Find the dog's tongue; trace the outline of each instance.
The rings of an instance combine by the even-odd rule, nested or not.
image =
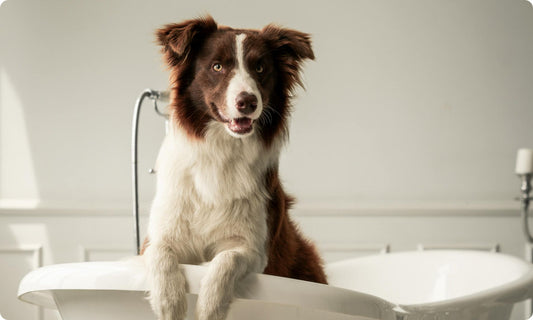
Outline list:
[[[242,118],[232,119],[229,124],[229,128],[233,131],[236,132],[245,132],[251,129],[252,123],[252,119],[244,117]]]

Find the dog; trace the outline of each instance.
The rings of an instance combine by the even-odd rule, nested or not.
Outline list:
[[[296,85],[302,86],[300,71],[302,62],[307,59],[314,60],[309,34],[268,24],[261,30],[236,29],[218,25],[209,15],[200,18],[167,25],[157,31],[156,35],[171,74],[170,129],[161,147],[156,163],[157,176],[156,193],[151,210],[147,237],[142,252],[147,261],[151,306],[160,320],[182,320],[186,314],[186,280],[179,264],[200,264],[208,262],[207,272],[202,282],[197,301],[196,316],[199,320],[224,320],[235,292],[236,283],[250,273],[261,273],[322,283],[327,283],[321,260],[314,246],[302,236],[287,214],[294,200],[285,193],[279,178],[278,167],[280,150],[288,138],[288,120],[291,109],[291,97]]]

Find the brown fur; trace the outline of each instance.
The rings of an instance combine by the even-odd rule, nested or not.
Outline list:
[[[249,63],[248,69],[253,69],[253,64],[261,63],[264,67],[264,72],[254,75],[264,102],[272,107],[273,111],[265,109],[257,124],[259,133],[265,148],[270,148],[276,137],[287,137],[287,123],[291,108],[290,97],[297,84],[302,85],[300,78],[301,61],[314,58],[309,35],[301,32],[270,25],[260,30],[241,30],[218,26],[210,16],[202,18],[168,25],[157,31],[157,37],[171,72],[171,102],[170,106],[173,120],[186,131],[190,138],[202,141],[208,121],[221,121],[217,110],[224,106],[220,93],[226,89],[223,85],[229,75],[222,72],[214,73],[210,71],[210,63],[215,59],[231,69],[233,63],[232,57],[235,35],[239,33],[246,33],[245,49]],[[288,212],[293,202],[292,198],[285,194],[279,179],[277,164],[266,173],[264,180],[270,197],[267,205],[269,236],[267,247],[268,264],[263,273],[322,283],[326,283],[326,277],[322,268],[322,262],[313,245],[303,237],[289,217]],[[150,242],[146,239],[141,250],[142,255]]]
[[[314,246],[302,236],[288,215],[288,211],[292,206],[294,199],[285,193],[280,182],[277,169],[274,169],[266,174],[266,181],[270,198],[268,205],[268,223],[270,234],[268,254],[268,264],[264,271],[267,274],[298,279],[326,284],[327,282],[325,274],[322,268],[322,262]]]

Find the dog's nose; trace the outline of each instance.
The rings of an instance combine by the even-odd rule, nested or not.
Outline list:
[[[247,115],[251,114],[252,113],[256,110],[258,101],[256,96],[253,94],[246,92],[242,91],[244,92],[239,93],[236,98],[236,107],[242,114]]]

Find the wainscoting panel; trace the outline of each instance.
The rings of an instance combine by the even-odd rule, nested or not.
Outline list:
[[[367,245],[347,244],[325,244],[323,245],[319,245],[318,248],[319,252],[321,252],[322,258],[327,262],[333,262],[351,258],[360,257],[371,255],[390,253],[390,244],[371,244]]]
[[[524,243],[519,212],[513,206],[454,206],[378,207],[300,206],[293,211],[293,219],[308,238],[315,242],[325,261],[329,262],[375,254],[385,254],[411,250],[482,250],[509,254],[531,261],[533,249]],[[8,320],[51,320],[58,319],[55,313],[41,311],[36,307],[17,301],[17,290],[20,279],[28,272],[42,265],[71,262],[113,260],[131,256],[134,252],[131,214],[129,208],[102,209],[72,208],[56,208],[18,209],[0,208],[0,313]],[[526,303],[516,305],[512,320],[526,320]],[[147,217],[143,214],[140,224],[143,235],[147,225]]]
[[[447,244],[418,244],[416,248],[420,251],[429,250],[472,250],[483,251],[496,252],[500,252],[500,244],[457,244],[453,245]]]
[[[11,293],[17,292],[19,283],[25,274],[42,266],[42,245],[19,245],[21,246],[4,247],[0,247],[0,274],[4,275],[0,282],[0,314],[6,319],[25,319],[44,320],[43,309],[38,307],[21,302]]]
[[[120,260],[132,255],[133,254],[133,250],[125,248],[108,248],[110,247],[104,248],[105,247],[99,248],[88,248],[84,246],[80,246],[79,253],[79,259],[81,262],[100,261],[111,261]]]

